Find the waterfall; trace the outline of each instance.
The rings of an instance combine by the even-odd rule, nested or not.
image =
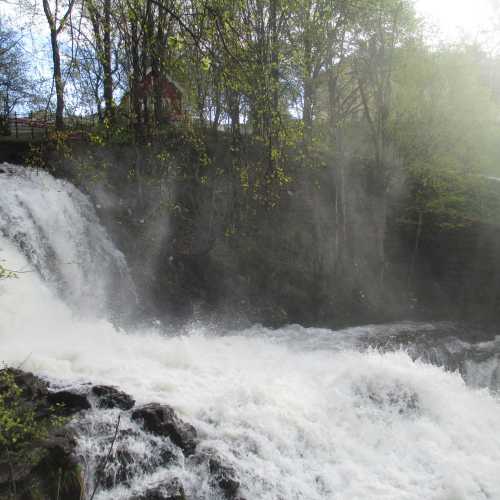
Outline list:
[[[0,168],[0,234],[15,244],[27,258],[28,264],[19,273],[35,271],[64,297],[65,301],[81,313],[105,313],[119,304],[122,298],[134,295],[134,289],[123,254],[117,250],[100,224],[94,209],[88,198],[68,182],[56,179],[45,171],[29,169],[4,163]]]
[[[75,386],[88,382],[115,385],[134,396],[138,404],[161,401],[174,407],[180,416],[198,429],[201,451],[215,450],[237,473],[242,488],[241,495],[248,500],[368,500],[483,500],[500,498],[500,402],[497,395],[500,341],[493,336],[475,337],[452,325],[407,323],[351,328],[339,331],[290,326],[273,331],[258,325],[243,331],[228,331],[217,325],[194,324],[177,333],[158,330],[121,331],[105,319],[106,306],[112,301],[115,274],[128,282],[126,262],[102,228],[88,199],[74,187],[45,173],[5,165],[0,176],[0,263],[19,272],[17,279],[0,280],[0,359],[36,372],[62,386]],[[157,454],[163,444],[147,438],[128,417],[122,416],[135,475],[129,484],[98,490],[97,500],[129,499],[154,483],[173,476],[181,479],[190,500],[221,499],[206,477],[187,457],[176,456],[169,467],[157,466]],[[78,424],[81,430],[79,449],[87,467],[95,469],[95,456],[107,448],[118,410],[92,410]]]

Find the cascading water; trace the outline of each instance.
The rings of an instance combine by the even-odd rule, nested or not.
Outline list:
[[[44,280],[64,295],[65,301],[82,313],[107,313],[124,297],[133,295],[134,291],[123,254],[116,249],[108,237],[87,197],[68,182],[56,179],[44,171],[3,164],[0,168],[0,233],[15,244],[27,258],[30,263],[20,271],[36,270]],[[121,298],[112,295],[124,287],[126,291]]]
[[[112,246],[85,197],[68,184],[25,169],[2,167],[11,173],[0,174],[0,263],[14,270],[37,270],[0,283],[0,359],[13,365],[25,360],[25,367],[60,384],[75,386],[85,382],[113,384],[133,395],[139,403],[155,401],[168,403],[199,430],[201,450],[213,450],[237,471],[244,499],[251,500],[301,499],[466,500],[500,499],[500,403],[497,399],[500,341],[494,338],[473,340],[453,325],[409,323],[332,331],[291,326],[273,331],[258,326],[237,333],[199,324],[176,334],[154,331],[121,332],[103,319],[92,318],[93,290],[97,290],[98,304],[104,303],[110,288],[102,268],[112,264],[117,272],[126,272],[123,256]],[[157,481],[174,476],[182,480],[189,500],[222,499],[196,464],[144,433],[125,415],[122,421],[134,475],[129,484],[97,492],[96,499],[128,499]],[[95,458],[107,448],[119,410],[91,411],[80,422],[80,451],[90,471],[96,468]],[[158,465],[159,450],[174,455],[168,468]],[[76,315],[74,305],[82,299],[87,315]]]

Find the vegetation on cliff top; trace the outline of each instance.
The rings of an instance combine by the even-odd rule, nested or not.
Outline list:
[[[142,221],[157,221],[158,211],[173,219],[171,245],[162,242],[162,255],[204,255],[220,242],[234,241],[238,248],[235,268],[273,267],[279,277],[292,274],[283,263],[292,257],[302,277],[297,282],[324,280],[318,293],[325,296],[337,288],[348,290],[345,297],[383,297],[390,265],[387,223],[394,218],[408,240],[405,288],[411,288],[422,240],[436,238],[469,226],[494,223],[500,213],[489,178],[498,176],[500,113],[499,61],[496,54],[472,43],[435,46],[426,37],[426,27],[410,0],[230,0],[72,0],[56,2],[22,0],[29,11],[46,23],[52,57],[45,62],[53,77],[37,85],[35,97],[26,80],[16,83],[17,111],[27,114],[27,132],[36,138],[38,124],[50,140],[34,146],[27,163],[34,166],[44,162],[44,148],[55,148],[66,172],[77,184],[109,186],[119,198],[136,197],[132,204]],[[14,89],[5,83],[10,59],[22,51],[22,43],[8,44],[16,28],[6,26],[0,41],[0,101],[11,103]],[[5,133],[20,133],[12,125],[13,108],[2,104]],[[194,250],[191,236],[201,226],[208,229]],[[277,223],[287,228],[282,236],[274,234]],[[372,242],[370,253],[361,248],[368,237]],[[366,289],[367,282],[379,284],[370,294]],[[262,283],[261,275],[244,279]],[[85,154],[73,154],[84,143]],[[291,219],[292,210],[305,215]]]

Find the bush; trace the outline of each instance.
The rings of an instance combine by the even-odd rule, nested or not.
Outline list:
[[[78,471],[70,462],[67,468],[65,463],[59,464],[54,458],[54,433],[62,432],[67,420],[56,415],[58,408],[48,405],[46,397],[46,384],[37,377],[12,368],[2,368],[0,372],[0,498],[21,498],[29,500],[55,498],[52,493],[66,486],[69,475],[73,485],[78,482],[72,478],[78,476]],[[71,485],[72,491],[78,489],[78,483],[74,489]],[[72,473],[67,475],[66,470]]]
[[[0,455],[4,451],[14,453],[18,453],[24,451],[24,447],[36,441],[46,438],[50,429],[63,424],[63,420],[50,414],[41,418],[37,415],[36,408],[32,403],[26,401],[22,396],[22,390],[15,381],[14,371],[7,368],[0,371]]]

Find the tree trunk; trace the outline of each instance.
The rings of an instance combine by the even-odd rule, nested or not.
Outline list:
[[[64,86],[62,78],[61,61],[58,40],[58,34],[62,31],[74,5],[75,0],[70,0],[69,4],[65,13],[59,22],[59,26],[57,26],[57,1],[54,14],[50,10],[49,0],[43,0],[43,7],[45,15],[49,25],[50,31],[51,44],[53,63],[53,75],[56,92],[56,114],[55,125],[57,130],[62,130],[64,127],[63,115],[64,111]]]
[[[312,136],[313,114],[313,85],[311,79],[308,77],[304,84],[304,107],[303,111],[304,133],[304,141],[306,149],[310,148],[312,144]]]
[[[415,270],[418,254],[423,224],[423,213],[420,209],[418,216],[418,220],[416,229],[415,234],[415,238],[414,247],[411,260],[410,266],[408,271],[407,286],[407,293],[409,294],[411,282],[414,280]]]
[[[227,93],[227,97],[228,107],[231,124],[231,131],[233,142],[237,142],[239,140],[240,130],[240,96],[235,90],[229,89]]]
[[[268,137],[268,172],[271,173],[275,171],[275,167],[276,159],[275,150],[277,146],[277,125],[279,109],[279,73],[278,36],[277,17],[279,0],[271,0],[270,4],[269,17],[270,45],[270,107],[266,125]]]
[[[56,96],[55,126],[57,130],[63,130],[64,126],[64,121],[63,117],[64,111],[64,86],[62,76],[61,64],[59,46],[57,38],[57,31],[51,28],[51,44],[53,63],[53,76],[55,84]]]
[[[212,130],[216,131],[218,130],[221,114],[222,109],[221,108],[221,90],[219,81],[218,80],[215,84],[216,89],[214,99],[215,97],[215,109],[213,115]]]
[[[154,115],[156,124],[162,123],[166,117],[166,109],[163,109],[162,92],[163,68],[164,68],[163,59],[163,42],[165,38],[164,33],[164,19],[160,18],[157,22],[157,29],[155,39],[155,45],[152,57],[152,62],[151,67],[154,80]],[[154,30],[154,25],[152,27]]]
[[[304,140],[306,151],[309,149],[312,143],[313,105],[313,72],[312,51],[312,47],[310,27],[310,17],[311,1],[309,0],[304,4],[304,64],[303,68],[304,88],[303,116],[304,132]]]
[[[134,117],[134,122],[136,133],[136,139],[142,139],[143,134],[141,106],[139,91],[140,73],[139,42],[137,20],[131,20],[131,31],[132,45],[131,49],[132,55],[132,65],[131,98],[131,108],[133,111]]]
[[[105,116],[109,122],[112,122],[114,118],[113,91],[112,62],[111,24],[111,0],[104,0],[104,16],[103,39],[103,52],[102,56],[103,78],[103,90],[105,106]]]

